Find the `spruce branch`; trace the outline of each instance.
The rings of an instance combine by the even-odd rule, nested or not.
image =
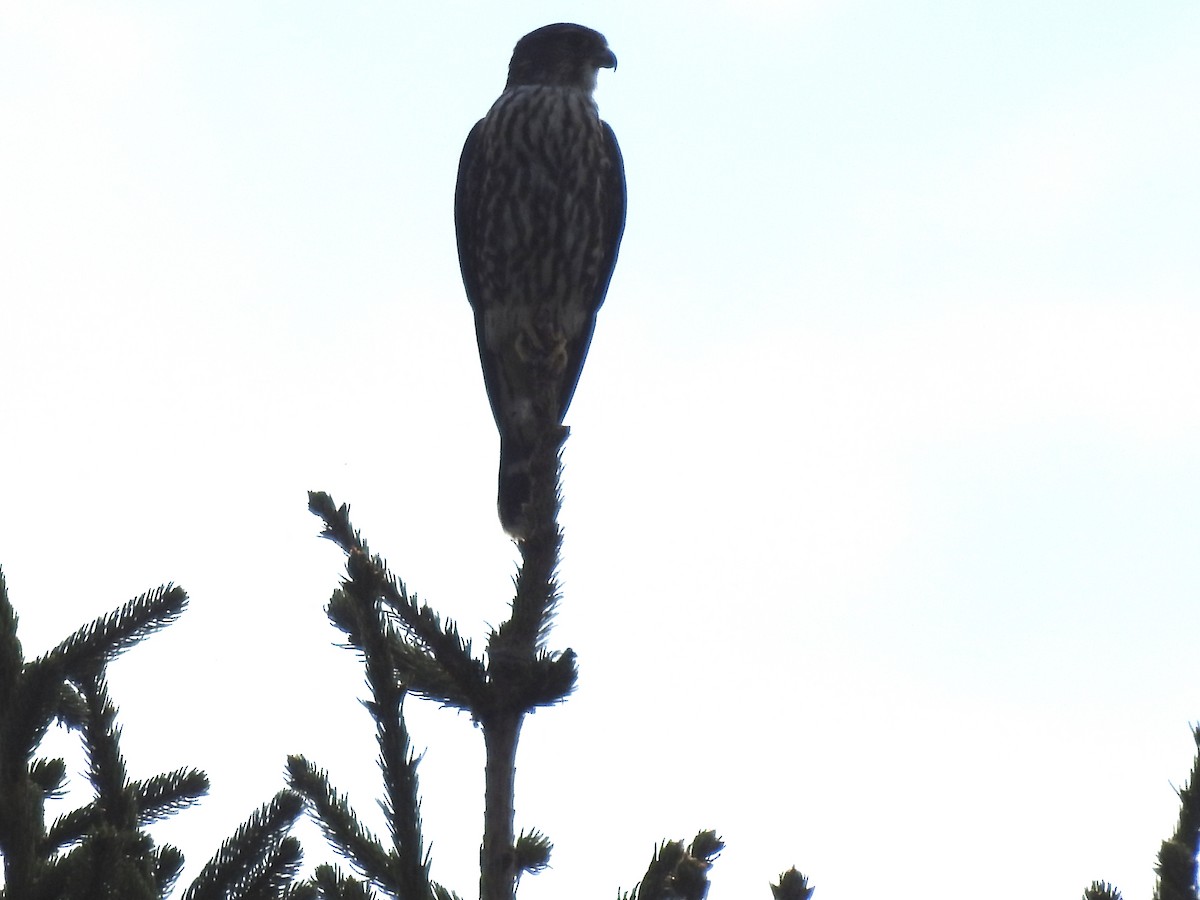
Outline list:
[[[54,705],[53,714],[59,723],[70,730],[80,732],[84,728],[87,718],[87,705],[82,695],[74,685],[64,680],[60,685],[59,692]]]
[[[305,798],[312,808],[319,827],[329,843],[363,876],[391,888],[392,855],[367,830],[351,807],[347,796],[337,791],[330,783],[327,772],[317,767],[302,756],[292,754],[287,761],[288,784],[292,789]]]
[[[183,900],[254,900],[281,896],[301,863],[299,843],[287,833],[303,810],[303,800],[298,794],[283,789],[256,811],[225,840],[185,892]]]
[[[179,768],[172,772],[153,776],[149,779],[134,781],[130,786],[137,802],[139,826],[144,826],[164,819],[184,809],[192,806],[208,792],[210,784],[207,775],[201,770],[189,768]]]
[[[200,770],[181,768],[173,772],[155,776],[149,779],[131,782],[127,787],[133,796],[137,811],[137,827],[143,827],[166,818],[181,810],[191,806],[209,790],[209,782],[206,774]],[[50,847],[61,849],[84,838],[88,830],[102,820],[103,812],[100,804],[94,801],[84,806],[66,813],[57,818],[47,831],[46,840]]]
[[[64,693],[69,693],[64,684],[64,670],[53,661],[38,659],[27,663],[19,662],[17,677],[3,683],[8,689],[0,707],[3,747],[0,754],[14,758],[28,758],[45,736],[59,711]]]
[[[354,565],[366,561],[364,554],[351,553],[347,568],[351,578],[343,583],[335,613],[331,602],[331,620],[345,624],[346,632],[362,654],[370,696],[365,704],[375,722],[380,766],[386,792],[382,804],[393,846],[386,871],[364,872],[402,897],[428,897],[430,860],[423,848],[419,810],[417,762],[403,715],[403,706],[406,690],[404,667],[397,664],[406,646],[392,626],[395,619],[380,602],[380,588],[392,585],[407,599],[403,586],[376,564]],[[408,647],[408,657],[424,656],[429,669],[442,669],[434,654],[425,647]]]
[[[683,858],[685,852],[683,843],[679,841],[670,841],[662,844],[657,847],[645,874],[642,879],[631,892],[622,895],[622,900],[673,900],[670,890],[671,877],[675,868]]]
[[[431,856],[423,845],[417,772],[418,758],[411,750],[408,733],[403,721],[401,711],[397,710],[396,718],[380,726],[380,763],[385,785],[385,800],[381,803],[395,848],[392,875],[402,897],[423,897],[429,895]]]
[[[405,642],[393,631],[389,630],[388,639],[397,682],[404,685],[408,692],[446,707],[470,713],[478,701],[478,692],[471,696],[462,692],[459,681],[451,677],[443,666],[429,657],[425,651]]]
[[[466,710],[481,695],[485,679],[484,666],[471,655],[470,643],[462,638],[453,621],[444,622],[427,604],[421,604],[416,596],[409,594],[404,584],[392,575],[383,559],[373,554],[349,521],[349,505],[337,506],[327,493],[309,492],[309,509],[324,521],[325,528],[321,535],[337,544],[347,556],[347,578],[343,583],[342,592],[355,597],[361,602],[382,601],[394,616],[405,642],[412,647],[426,652],[428,658],[440,666],[445,678],[456,686],[453,692],[442,689],[442,695],[431,694],[431,698]],[[435,690],[436,679],[426,676],[420,679],[422,689]],[[341,607],[336,595],[330,606],[331,618]],[[346,623],[340,617],[334,623],[345,631]]]
[[[66,783],[66,768],[64,760],[39,758],[31,761],[29,769],[29,777],[47,798],[60,799],[64,794]]]
[[[168,585],[134,599],[117,610],[81,628],[48,653],[26,664],[16,633],[17,618],[0,573],[0,739],[0,853],[5,861],[4,886],[0,896],[25,900],[81,900],[92,897],[161,898],[181,871],[182,857],[173,847],[156,848],[141,827],[186,805],[188,795],[205,786],[203,773],[185,770],[140,782],[130,782],[120,749],[116,707],[108,694],[105,666],[121,652],[174,620],[187,604],[183,590]],[[81,737],[87,761],[87,777],[96,795],[92,802],[59,818],[48,832],[45,827],[44,800],[62,793],[67,775],[64,761],[35,758],[35,751],[55,718]]]
[[[160,897],[168,897],[172,891],[182,871],[184,864],[184,856],[178,849],[170,845],[163,845],[153,853],[153,875]]]
[[[1180,801],[1180,811],[1176,827],[1171,837],[1161,843],[1155,872],[1158,876],[1153,894],[1154,900],[1200,900],[1200,893],[1197,888],[1197,855],[1200,851],[1200,724],[1191,728],[1197,751],[1191,772],[1183,788],[1175,790]],[[1084,900],[1121,900],[1121,893],[1108,882],[1094,881],[1083,895]]]
[[[408,691],[446,706],[470,712],[478,694],[483,674],[482,666],[472,660],[479,680],[473,681],[475,696],[462,690],[462,679],[454,678],[423,644],[411,642],[403,624],[389,608],[377,602],[373,604],[374,614],[363,615],[364,598],[361,592],[344,589],[335,591],[327,607],[327,614],[331,622],[346,634],[349,647],[363,653],[366,638],[363,625],[382,632],[395,673],[394,677]],[[470,642],[463,642],[468,651]]]
[[[258,865],[246,877],[239,892],[233,896],[244,900],[272,900],[286,895],[302,862],[302,850],[299,841],[291,836],[286,836],[266,852]]]
[[[316,887],[321,900],[375,900],[376,896],[368,884],[345,874],[332,865],[323,864],[314,871],[311,881]]]
[[[45,871],[54,873],[53,879],[61,882],[60,892],[67,897],[101,897],[158,898],[158,884],[153,843],[138,827],[136,802],[128,786],[125,764],[119,749],[120,728],[116,725],[116,708],[109,697],[101,663],[94,671],[76,675],[86,711],[81,731],[88,766],[87,776],[96,793],[95,811],[77,846],[63,857],[46,861]],[[44,859],[51,846],[44,836],[42,840]]]
[[[0,569],[0,850],[4,863],[4,882],[10,891],[31,891],[43,866],[44,805],[47,794],[61,787],[65,766],[60,762],[31,761],[36,748],[51,720],[51,709],[60,681],[55,674],[44,667],[39,676],[31,679],[17,631],[18,617],[9,600],[5,579]]]
[[[530,666],[522,689],[526,694],[529,709],[556,704],[565,700],[576,687],[578,676],[577,658],[575,652],[569,648],[561,653],[540,651]]]
[[[144,833],[116,827],[103,821],[81,844],[64,857],[53,862],[52,868],[60,870],[64,877],[60,897],[84,900],[107,900],[113,896],[129,900],[158,900],[152,841]]]
[[[299,756],[289,759],[290,784],[308,798],[328,839],[343,852],[359,872],[387,889],[404,889],[400,896],[451,898],[455,895],[429,880],[429,859],[422,851],[415,758],[403,720],[402,700],[407,691],[471,713],[483,732],[486,750],[484,831],[481,849],[480,897],[484,900],[512,900],[519,874],[545,867],[551,843],[535,831],[514,839],[515,755],[524,716],[535,708],[562,701],[576,685],[577,667],[574,652],[550,653],[544,646],[560,594],[554,577],[563,538],[558,524],[560,451],[568,431],[555,425],[538,442],[531,465],[530,527],[520,543],[522,560],[509,619],[489,635],[485,664],[474,657],[452,621],[444,623],[390,572],[383,558],[373,554],[351,523],[347,505],[338,506],[326,493],[310,492],[309,509],[324,521],[323,536],[335,542],[347,555],[346,576],[327,607],[330,619],[362,655],[372,696],[366,705],[376,722],[386,795],[383,805],[396,852],[387,852],[359,823],[346,798],[330,786],[326,775]],[[322,891],[341,891],[345,885],[328,873]]]
[[[815,889],[808,885],[806,877],[793,867],[787,871],[781,874],[778,884],[771,884],[773,900],[810,900]],[[1121,900],[1119,895],[1112,900]]]
[[[6,582],[0,568],[0,765],[13,779],[18,768],[26,765],[52,723],[65,690],[63,668],[58,662],[43,659],[26,662],[17,631],[19,618],[8,597]],[[4,812],[3,806],[7,802],[24,809],[26,802],[11,794],[0,784],[0,812]],[[4,819],[0,816],[0,848],[5,850],[6,867],[9,855],[4,843]],[[10,790],[22,793],[24,789],[10,781]],[[20,778],[28,777],[26,768]]]
[[[114,898],[133,900],[161,900],[169,895],[182,870],[184,857],[175,847],[154,848],[149,837],[137,832],[119,831],[102,823],[78,846],[65,856],[53,861],[36,887],[36,896],[56,900],[110,900]]]
[[[4,692],[4,699],[8,701],[8,696],[20,677],[24,659],[23,650],[17,634],[18,616],[8,597],[6,579],[0,566],[0,692]]]
[[[537,829],[527,831],[523,830],[516,839],[514,844],[515,860],[518,872],[518,876],[526,872],[537,873],[545,869],[549,864],[549,859],[553,846],[549,838]]]
[[[5,577],[0,566],[0,719],[5,727],[0,733],[0,752],[13,749],[16,718],[13,713],[27,686],[23,683],[26,677],[24,651],[18,636],[18,616],[8,597]]]
[[[187,604],[187,595],[181,588],[168,584],[134,598],[118,609],[82,627],[39,660],[54,664],[72,680],[87,676],[151,634],[169,625],[181,615]]]
[[[392,863],[388,880],[395,885],[400,897],[424,897],[428,895],[430,859],[424,849],[421,831],[419,788],[417,773],[418,758],[411,748],[411,741],[403,716],[404,688],[397,680],[393,658],[381,621],[377,621],[378,631],[367,630],[370,636],[364,645],[369,684],[373,699],[366,704],[376,722],[379,763],[384,782],[385,798],[381,803],[395,851],[389,855]]]
[[[128,789],[126,765],[119,748],[120,729],[116,722],[116,709],[108,695],[106,682],[101,672],[97,670],[78,685],[86,703],[88,713],[83,730],[84,749],[88,763],[87,775],[97,794],[97,803],[103,823],[117,830],[137,830],[137,809],[132,793]]]
[[[1197,752],[1190,775],[1183,788],[1176,791],[1180,801],[1180,810],[1176,828],[1172,836],[1161,845],[1155,870],[1158,878],[1153,896],[1155,900],[1194,900],[1198,897],[1196,880],[1197,876],[1197,854],[1200,850],[1200,726],[1193,726],[1193,737],[1197,747]]]
[[[665,842],[658,847],[642,880],[631,892],[623,896],[623,900],[705,900],[709,886],[708,873],[716,858],[724,848],[724,844],[714,830],[699,832],[687,847],[680,841]]]
[[[280,896],[280,900],[319,900],[320,896],[317,887],[306,881],[301,882],[294,882],[283,890]]]

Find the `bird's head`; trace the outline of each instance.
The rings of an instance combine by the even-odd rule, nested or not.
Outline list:
[[[617,62],[603,35],[596,31],[576,24],[560,23],[542,27],[524,36],[516,44],[509,67],[508,88],[524,85],[571,87],[589,91],[594,90],[598,68],[616,68]]]

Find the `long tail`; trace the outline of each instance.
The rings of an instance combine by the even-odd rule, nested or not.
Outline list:
[[[502,439],[500,456],[498,498],[498,510],[501,523],[505,531],[517,541],[527,538],[529,527],[527,506],[531,498],[532,481],[530,472],[532,455],[530,448],[516,441]]]

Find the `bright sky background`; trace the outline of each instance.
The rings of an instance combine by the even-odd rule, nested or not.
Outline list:
[[[1189,0],[965,0],[660,3],[113,2],[2,5],[0,10],[0,556],[30,656],[135,595],[172,580],[192,597],[182,621],[128,653],[110,671],[135,777],[191,764],[212,776],[212,796],[155,832],[185,850],[189,878],[246,815],[282,785],[285,754],[298,751],[328,767],[373,824],[379,787],[359,668],[322,613],[343,563],[306,510],[306,489],[329,490],[409,586],[478,638],[505,617],[516,556],[493,512],[497,447],[455,256],[451,202],[460,143],[500,91],[514,41],[549,21],[576,20],[605,32],[621,67],[601,74],[597,99],[625,151],[630,201],[622,254],[568,424],[562,606],[552,644],[577,650],[583,675],[575,698],[528,720],[519,757],[518,826],[542,828],[556,843],[553,869],[521,885],[523,899],[610,897],[638,881],[656,841],[715,827],[729,844],[714,872],[712,898],[768,897],[767,881],[796,863],[823,898],[1076,898],[1094,877],[1115,881],[1130,899],[1149,897],[1157,845],[1172,830],[1200,706],[1200,6]],[[436,876],[469,898],[476,892],[483,740],[465,717],[410,702]],[[312,861],[326,856],[312,828],[302,831]]]

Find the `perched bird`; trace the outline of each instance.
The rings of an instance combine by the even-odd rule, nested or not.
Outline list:
[[[466,293],[473,310],[484,381],[501,440],[498,507],[502,527],[519,541],[527,535],[526,507],[531,492],[530,463],[537,441],[549,434],[566,435],[562,423],[582,371],[599,309],[607,292],[624,227],[626,195],[622,157],[612,129],[600,119],[593,95],[599,68],[616,68],[617,61],[602,34],[577,24],[548,25],[522,37],[515,46],[504,91],[467,137],[460,161],[455,201],[455,220],[460,265]]]

